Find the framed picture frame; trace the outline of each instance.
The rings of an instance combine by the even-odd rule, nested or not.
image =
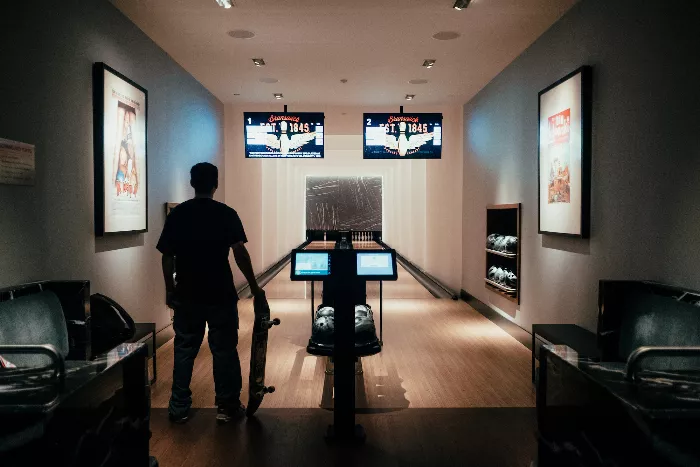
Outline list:
[[[583,65],[538,93],[538,233],[543,234],[551,234],[582,238],[588,238],[590,233],[591,148],[592,67]]]
[[[147,90],[117,71],[101,62],[93,64],[94,173],[95,177],[95,235],[100,236],[113,234],[136,233],[148,232],[147,132],[148,114],[148,94]]]

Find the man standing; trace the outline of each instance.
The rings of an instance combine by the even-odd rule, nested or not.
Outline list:
[[[235,210],[212,199],[218,185],[218,168],[210,163],[198,163],[191,168],[191,185],[195,191],[195,197],[175,207],[168,216],[157,247],[163,255],[162,262],[168,305],[174,309],[174,363],[172,393],[169,405],[169,419],[176,423],[186,423],[192,402],[190,386],[194,362],[204,337],[205,325],[209,326],[208,340],[212,355],[217,409],[217,423],[224,423],[244,413],[245,408],[240,401],[242,382],[240,363],[237,351],[238,327],[237,295],[229,262],[229,250],[233,249],[235,261],[247,280],[254,296],[265,294],[257,283],[245,244],[247,240],[241,221]]]

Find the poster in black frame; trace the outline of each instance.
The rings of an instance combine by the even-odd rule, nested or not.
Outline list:
[[[143,233],[148,231],[147,129],[148,119],[148,91],[137,83],[102,62],[93,64],[93,106],[95,201],[95,234],[99,236],[130,233]]]
[[[592,67],[583,65],[538,93],[538,233],[581,238],[588,238],[590,234],[591,151],[592,107]]]

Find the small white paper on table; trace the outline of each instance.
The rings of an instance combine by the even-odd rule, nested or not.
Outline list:
[[[28,144],[0,138],[0,184],[25,185],[34,185],[35,181],[35,146]]]

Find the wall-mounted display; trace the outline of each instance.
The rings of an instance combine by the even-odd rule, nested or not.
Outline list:
[[[246,158],[324,158],[324,113],[306,113],[244,112],[244,125],[245,152]]]
[[[576,70],[540,92],[539,99],[538,155],[539,161],[539,182],[538,186],[539,206],[539,233],[567,235],[585,238],[589,236],[590,226],[590,163],[591,141],[591,67],[585,66]]]
[[[385,113],[364,113],[364,159],[440,159],[442,151],[442,124],[443,116],[439,113],[397,114]]]
[[[96,63],[93,68],[95,180],[95,231],[97,236],[116,233],[139,233],[148,231],[147,148],[147,117],[148,95],[147,90],[103,63]]]

